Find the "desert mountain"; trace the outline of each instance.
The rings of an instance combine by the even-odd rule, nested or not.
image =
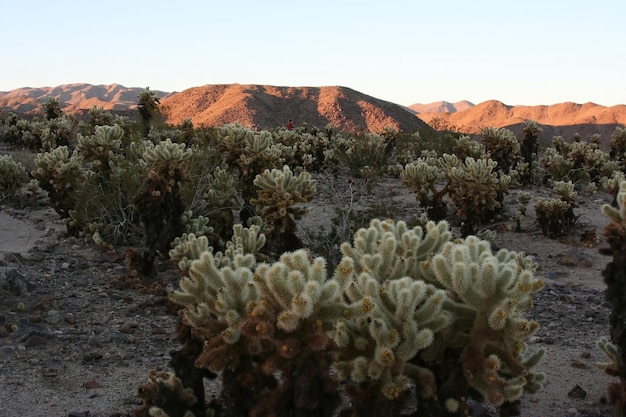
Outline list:
[[[335,86],[321,87],[281,87],[265,85],[251,85],[229,84],[226,85],[207,85],[188,89],[165,98],[160,102],[167,108],[168,122],[176,124],[189,117],[195,125],[217,126],[229,123],[238,122],[243,125],[257,128],[272,128],[285,125],[290,118],[297,126],[303,123],[321,128],[329,123],[339,129],[349,131],[362,131],[381,132],[387,125],[406,132],[414,132],[426,125],[404,107],[393,103],[372,97],[346,87]]]
[[[176,124],[190,118],[195,125],[216,126],[237,122],[245,126],[270,129],[285,125],[290,118],[297,126],[303,123],[321,128],[329,123],[340,130],[381,132],[388,125],[406,132],[414,132],[427,125],[402,106],[375,98],[345,87],[281,87],[258,85],[225,84],[221,85],[207,85],[188,89],[181,92],[169,93],[154,90],[166,109],[169,123]],[[95,106],[114,111],[121,111],[136,108],[138,97],[143,88],[129,88],[116,84],[108,85],[68,84],[56,87],[36,88],[22,88],[6,92],[0,92],[0,110],[22,114],[36,114],[42,112],[42,105],[50,98],[57,98],[67,114],[91,109]]]
[[[520,137],[522,128],[527,120],[533,120],[539,123],[543,129],[544,140],[551,141],[553,136],[561,136],[568,140],[578,133],[584,140],[596,133],[601,134],[604,144],[608,142],[616,127],[624,128],[626,124],[626,105],[619,105],[608,107],[592,103],[579,104],[570,102],[550,105],[528,106],[510,106],[495,100],[488,100],[470,108],[452,113],[441,112],[421,113],[417,116],[435,128],[450,128],[464,133],[473,134],[479,133],[482,128],[490,126],[500,128],[504,127],[511,130]]]
[[[417,114],[426,113],[454,113],[465,110],[474,106],[474,104],[466,100],[462,100],[454,103],[452,103],[445,101],[441,101],[425,104],[417,103],[407,107]]]
[[[136,107],[139,93],[145,88],[128,88],[118,84],[104,85],[94,85],[82,83],[77,83],[50,87],[34,88],[28,87],[12,90],[8,92],[0,92],[0,109],[21,114],[36,114],[42,112],[42,105],[50,98],[57,98],[61,104],[63,110],[67,113],[74,113],[84,110],[88,110],[96,106],[108,111],[126,110]],[[165,97],[168,93],[160,91],[154,91],[159,98]]]

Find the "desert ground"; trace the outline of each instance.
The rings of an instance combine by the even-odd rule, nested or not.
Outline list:
[[[166,369],[170,350],[178,348],[174,337],[176,317],[163,303],[165,295],[114,287],[109,279],[126,272],[118,252],[102,252],[86,239],[68,237],[55,212],[46,207],[2,205],[0,209],[0,375],[0,417],[87,417],[126,416],[141,405],[136,395],[139,384],[146,382],[149,369]],[[531,339],[530,350],[545,348],[546,354],[538,368],[546,374],[545,388],[539,393],[522,397],[522,415],[527,417],[610,416],[612,411],[603,401],[607,386],[614,380],[595,367],[595,363],[607,360],[595,344],[599,338],[608,335],[607,316],[610,306],[604,301],[602,271],[610,260],[598,252],[605,244],[601,231],[607,223],[599,208],[612,200],[608,194],[579,195],[575,212],[579,221],[567,236],[555,240],[544,237],[536,223],[532,201],[522,222],[522,232],[515,233],[513,214],[517,208],[517,190],[510,190],[500,220],[483,226],[496,232],[492,245],[531,254],[539,265],[537,273],[548,285],[534,297],[535,305],[528,315],[540,323],[542,329]],[[298,223],[303,242],[312,242],[330,228],[332,219],[351,210],[359,210],[382,202],[399,217],[409,219],[418,209],[411,191],[391,177],[360,188],[352,179],[318,177],[318,196],[310,205],[312,212]],[[159,279],[176,287],[178,278],[177,272],[170,268],[161,272]],[[548,193],[545,188],[524,189],[537,196]],[[217,387],[208,385],[208,395],[216,395]],[[584,234],[598,239],[580,239]],[[484,415],[493,415],[486,409]]]

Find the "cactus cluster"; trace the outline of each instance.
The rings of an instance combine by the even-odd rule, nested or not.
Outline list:
[[[183,233],[182,217],[185,209],[181,196],[182,183],[186,177],[186,161],[191,157],[192,151],[185,148],[185,144],[177,144],[167,140],[153,147],[148,147],[144,153],[143,158],[150,170],[141,188],[133,198],[131,202],[140,219],[144,229],[143,246],[141,273],[145,276],[153,276],[155,272],[154,262],[158,253],[167,254],[172,241]]]
[[[565,235],[568,231],[576,222],[578,218],[574,213],[576,192],[574,190],[574,184],[570,181],[558,181],[554,183],[553,190],[560,198],[538,198],[535,205],[535,211],[538,223],[544,235],[550,238],[556,238]]]
[[[297,229],[296,222],[310,211],[297,205],[307,203],[314,198],[316,191],[316,182],[307,171],[302,171],[296,176],[286,164],[282,170],[273,169],[265,171],[254,179],[254,184],[257,188],[257,196],[249,201],[256,206],[256,212],[271,229],[270,238],[273,248],[279,253],[300,248],[301,244],[295,233]]]
[[[351,398],[351,415],[399,415],[412,391],[418,396],[418,409],[445,415],[452,402],[458,410],[467,409],[470,398],[497,406],[517,400],[524,391],[533,392],[540,388],[541,375],[532,372],[542,353],[526,354],[525,342],[539,327],[523,315],[532,305],[531,296],[544,285],[532,275],[536,266],[521,254],[504,250],[493,253],[489,243],[473,236],[454,242],[447,222],[429,222],[423,227],[410,228],[403,222],[373,219],[369,227],[356,231],[353,242],[342,244],[343,260],[330,273],[325,258],[312,258],[306,249],[283,253],[276,262],[260,262],[240,245],[224,253],[212,251],[203,239],[195,239],[170,254],[187,254],[196,260],[178,262],[185,274],[171,299],[183,307],[183,322],[204,348],[192,359],[196,367],[218,374],[223,380],[222,407],[253,415],[286,415],[288,409],[311,415],[331,415],[339,405],[339,381],[345,382],[345,394]]]
[[[445,154],[438,158],[431,156],[423,156],[416,161],[406,165],[400,174],[402,182],[413,189],[421,206],[425,207],[430,219],[441,220],[446,217],[447,207],[444,197],[448,195],[457,208],[456,214],[461,223],[463,235],[475,234],[482,223],[493,219],[499,209],[501,209],[504,196],[508,191],[511,180],[510,176],[496,171],[497,162],[490,159],[467,157],[463,160],[455,155]]]
[[[498,170],[504,173],[508,173],[517,163],[521,156],[521,147],[519,142],[513,132],[505,128],[486,127],[481,130],[481,140],[489,154],[489,157],[497,163]]]

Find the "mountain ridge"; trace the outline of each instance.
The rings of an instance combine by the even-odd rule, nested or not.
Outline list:
[[[519,135],[526,120],[535,120],[543,127],[545,139],[560,135],[569,140],[576,132],[584,137],[599,132],[606,141],[617,127],[626,127],[626,105],[604,106],[589,102],[583,103],[566,102],[547,105],[507,105],[497,100],[488,100],[477,104],[464,100],[453,103],[445,101],[404,106],[370,96],[347,87],[337,86],[311,87],[293,87],[235,83],[231,84],[208,84],[176,92],[153,90],[165,108],[168,122],[174,124],[190,118],[195,125],[217,126],[235,122],[255,128],[275,128],[292,119],[296,125],[305,124],[321,128],[330,123],[340,130],[378,132],[388,126],[411,133],[429,125],[436,129],[450,129],[472,135],[478,134],[482,128],[489,126],[509,128]],[[0,93],[0,110],[22,114],[41,114],[43,102],[52,97],[60,100],[63,110],[68,113],[83,112],[96,106],[108,111],[125,111],[135,109],[139,95],[145,88],[123,86],[119,84],[95,85],[84,83],[74,83],[51,87],[26,87]]]

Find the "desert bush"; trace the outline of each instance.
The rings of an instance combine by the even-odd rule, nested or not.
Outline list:
[[[23,165],[19,161],[15,161],[10,155],[0,155],[0,201],[11,200],[15,198],[28,180],[28,175]]]

